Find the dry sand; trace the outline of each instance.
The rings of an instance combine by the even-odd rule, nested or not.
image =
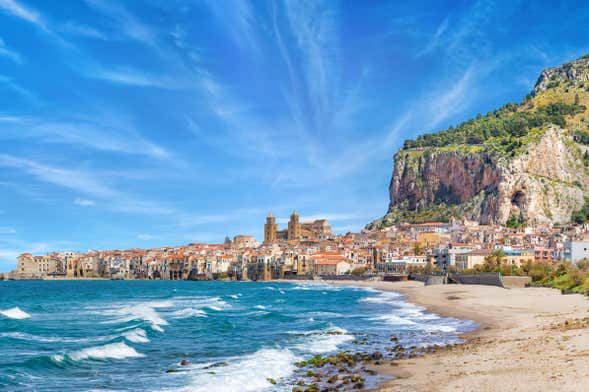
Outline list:
[[[425,286],[419,282],[328,282],[336,284],[366,285],[376,289],[397,291],[406,295],[408,301],[426,307],[429,311],[443,315],[476,321],[481,326],[477,331],[464,336],[465,344],[420,357],[396,362],[398,366],[382,366],[377,370],[398,377],[381,387],[379,391],[583,391],[589,391],[589,317],[589,299],[580,295],[562,295],[557,290],[545,288],[506,289],[488,286],[468,285],[447,285]]]

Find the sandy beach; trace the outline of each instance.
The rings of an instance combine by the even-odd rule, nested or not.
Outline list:
[[[561,295],[558,290],[543,288],[505,289],[496,287],[469,285],[447,285],[425,286],[419,282],[328,282],[335,284],[348,284],[368,286],[381,290],[402,292],[408,301],[426,307],[429,311],[443,315],[476,321],[480,327],[474,332],[464,336],[465,344],[446,349],[421,357],[398,361],[396,366],[386,365],[379,367],[378,371],[398,377],[379,388],[379,392],[406,391],[587,391],[589,382],[589,300],[580,295]]]

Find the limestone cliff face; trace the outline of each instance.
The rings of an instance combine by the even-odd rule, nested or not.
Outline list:
[[[370,224],[369,228],[405,221],[417,222],[465,217],[484,224],[495,223],[504,224],[511,219],[529,224],[560,223],[570,222],[572,214],[582,208],[589,193],[589,155],[585,151],[589,150],[588,143],[579,141],[579,132],[589,134],[589,112],[584,104],[589,103],[589,58],[585,57],[574,62],[543,71],[531,95],[520,105],[507,106],[483,119],[472,120],[463,128],[451,129],[407,144],[395,155],[393,173],[389,188],[390,198],[388,213],[381,219]],[[504,135],[494,129],[501,127],[498,118],[508,123]],[[528,127],[522,133],[516,128],[520,122]],[[455,143],[457,130],[464,133]],[[549,117],[558,112],[563,117]],[[455,142],[446,144],[446,138]],[[478,139],[479,133],[485,136]]]
[[[550,125],[538,141],[527,146],[526,151],[514,159],[507,160],[487,152],[435,149],[400,151],[395,157],[394,170],[389,189],[390,195],[389,216],[393,219],[407,212],[413,212],[407,219],[415,221],[456,217],[463,217],[483,223],[505,223],[511,216],[531,224],[568,222],[573,212],[581,208],[584,202],[584,190],[589,182],[581,159],[566,131]]]
[[[498,188],[498,197],[490,205],[489,214],[483,215],[481,221],[490,222],[505,223],[510,216],[515,216],[531,224],[546,223],[562,223],[569,222],[572,213],[580,209],[584,203],[584,193],[588,183],[583,164],[569,136],[561,129],[550,127],[540,142],[528,146],[528,151],[501,168],[502,175]]]
[[[500,172],[493,157],[485,153],[452,151],[441,151],[428,149],[422,151],[418,150],[409,152],[401,151],[395,157],[394,171],[390,186],[390,203],[389,212],[398,210],[423,211],[433,205],[458,205],[471,202],[473,198],[480,198],[481,194],[488,196],[496,193],[499,182]]]

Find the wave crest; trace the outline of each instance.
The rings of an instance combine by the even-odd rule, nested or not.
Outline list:
[[[117,360],[121,360],[129,358],[135,358],[144,357],[144,355],[138,352],[133,348],[121,342],[100,346],[90,347],[63,355],[55,355],[51,357],[55,362],[60,363],[67,359],[77,362],[89,359],[96,360],[107,360],[112,359]]]
[[[236,359],[227,366],[216,368],[213,374],[205,368],[211,364],[202,364],[194,365],[191,370],[196,373],[191,383],[185,390],[195,392],[232,392],[236,391],[247,392],[254,392],[269,389],[273,386],[267,379],[271,378],[276,380],[289,376],[295,369],[294,364],[298,359],[289,349],[262,349],[254,353]]]
[[[13,319],[24,319],[32,317],[27,313],[22,310],[18,307],[14,307],[9,309],[4,310],[0,310],[0,314],[1,314],[5,317]]]

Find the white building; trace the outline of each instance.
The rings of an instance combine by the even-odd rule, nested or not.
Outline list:
[[[561,260],[570,262],[574,264],[583,259],[589,259],[589,242],[581,241],[574,241],[570,242],[564,242],[563,247],[560,253],[560,258]]]

